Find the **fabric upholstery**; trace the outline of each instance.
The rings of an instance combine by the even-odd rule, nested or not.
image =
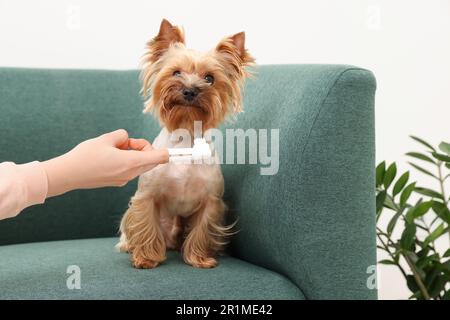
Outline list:
[[[230,249],[231,256],[283,275],[299,288],[306,299],[335,298],[376,299],[376,290],[367,289],[367,268],[375,264],[374,135],[374,104],[375,80],[370,71],[350,66],[336,65],[282,65],[258,67],[256,78],[247,83],[243,113],[234,121],[227,122],[222,128],[263,129],[269,129],[280,129],[280,162],[278,174],[271,176],[260,176],[260,165],[223,165],[226,189],[225,199],[229,208],[229,221],[238,219],[239,233],[233,237]],[[0,69],[0,124],[2,140],[0,151],[0,161],[14,161],[18,163],[46,159],[66,151],[82,140],[123,126],[134,136],[142,136],[152,139],[159,131],[157,122],[150,116],[141,115],[142,102],[139,96],[138,71],[59,70]],[[119,221],[135,188],[135,182],[126,187],[73,192],[47,201],[46,205],[29,208],[16,219],[0,221],[0,245],[56,240],[107,237],[116,235]],[[72,242],[61,242],[60,245],[72,246]],[[19,276],[15,284],[21,286]],[[0,261],[5,259],[0,250]]]
[[[232,249],[234,255],[286,275],[300,287],[307,298],[376,298],[376,291],[368,289],[366,285],[368,267],[376,264],[375,251],[374,142],[374,101],[375,83],[373,75],[368,71],[353,67],[309,65],[305,66],[280,66],[263,68],[255,82],[249,84],[246,93],[246,111],[235,126],[242,128],[280,128],[280,166],[278,174],[271,176],[259,175],[259,166],[223,165],[226,185],[226,201],[230,206],[230,211],[239,221],[240,232],[233,238]]]
[[[166,261],[158,268],[151,270],[132,269],[128,254],[116,252],[112,249],[119,239],[113,238],[80,240],[58,241],[4,246],[0,246],[0,282],[1,286],[0,299],[218,299],[303,299],[301,291],[290,281],[282,275],[231,257],[225,256],[220,259],[220,265],[215,269],[199,270],[185,264],[178,253],[170,252]],[[80,289],[68,289],[67,282],[72,283],[70,276],[75,274],[71,266],[78,266],[80,271]]]

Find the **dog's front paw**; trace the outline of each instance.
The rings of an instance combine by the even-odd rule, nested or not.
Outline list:
[[[128,245],[127,242],[120,241],[120,242],[116,244],[115,248],[120,252],[129,252],[132,250],[130,250]]]
[[[132,262],[134,267],[138,269],[152,269],[158,266],[160,262],[146,259],[134,259]]]
[[[188,262],[188,264],[189,264],[196,268],[213,268],[217,266],[218,264],[217,260],[213,258],[203,257],[191,257]]]

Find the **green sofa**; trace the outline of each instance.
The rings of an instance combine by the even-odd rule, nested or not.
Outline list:
[[[222,165],[226,187],[225,200],[229,207],[229,220],[238,219],[238,230],[217,268],[206,270],[196,269],[184,264],[178,253],[170,251],[167,261],[154,270],[138,270],[131,267],[128,255],[114,251],[119,221],[136,187],[136,180],[124,187],[74,191],[25,210],[17,218],[0,221],[0,299],[376,299],[377,291],[367,286],[371,266],[376,265],[374,175],[374,106],[375,80],[371,72],[357,67],[338,65],[280,65],[258,67],[256,78],[247,82],[245,94],[245,112],[239,115],[236,121],[227,122],[222,129],[229,128],[279,129],[280,164],[277,175],[260,175],[260,165]],[[58,70],[0,68],[0,161],[26,162],[51,158],[67,151],[81,141],[118,128],[125,128],[132,136],[153,139],[160,129],[151,115],[143,115],[138,71]],[[67,282],[72,264],[81,269],[81,289],[68,289]]]

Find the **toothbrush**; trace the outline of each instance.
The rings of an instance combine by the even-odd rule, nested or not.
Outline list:
[[[194,146],[191,148],[168,148],[169,158],[169,163],[191,163],[192,161],[201,160],[204,158],[208,158],[212,156],[212,153],[209,145],[204,138],[194,138]]]

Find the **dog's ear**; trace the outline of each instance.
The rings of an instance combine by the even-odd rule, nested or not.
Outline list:
[[[234,45],[237,51],[243,62],[250,62],[247,60],[251,59],[245,48],[245,32],[241,32],[234,35],[229,37],[229,38]]]
[[[184,33],[182,29],[176,26],[174,26],[167,20],[163,18],[158,35],[149,41],[146,47],[147,49],[141,62],[142,67],[141,78],[143,86],[142,86],[141,92],[145,98],[148,95],[152,81],[160,69],[160,64],[157,63],[167,50],[172,43],[180,43],[184,44]],[[149,107],[147,105],[145,112],[149,111]]]
[[[250,55],[245,47],[245,32],[241,32],[225,38],[216,46],[216,50],[225,60],[228,63],[232,66],[234,71],[237,72],[238,78],[244,79],[249,73],[246,67],[251,66],[255,62],[254,58]]]
[[[154,62],[158,60],[162,56],[172,43],[185,43],[184,34],[183,30],[177,26],[173,26],[167,19],[163,19],[161,23],[160,28],[158,35],[147,43],[147,47],[148,51],[146,55],[147,62]]]

